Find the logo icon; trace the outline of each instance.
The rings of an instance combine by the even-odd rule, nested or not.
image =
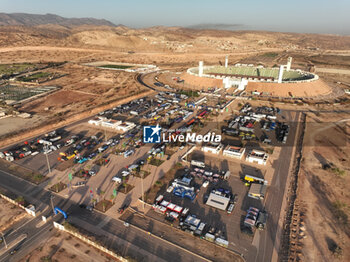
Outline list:
[[[143,143],[160,143],[161,141],[161,126],[160,128],[158,124],[157,126],[144,126],[143,129]]]

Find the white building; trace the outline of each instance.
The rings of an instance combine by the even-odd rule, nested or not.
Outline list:
[[[112,128],[116,129],[121,123],[122,125],[122,121],[118,121],[110,119],[105,119],[107,120],[101,121],[101,124],[99,124],[103,127]]]
[[[266,165],[267,160],[268,158],[268,154],[266,152],[259,150],[253,149],[246,157],[246,161],[252,163],[256,163],[262,165]]]
[[[215,208],[222,210],[226,210],[227,207],[229,203],[230,199],[230,198],[217,194],[216,194],[212,192],[209,196],[208,201],[207,199],[206,205],[208,205]]]
[[[233,158],[242,159],[243,156],[245,152],[245,148],[234,146],[228,145],[223,152],[223,156],[231,157]]]
[[[201,149],[203,152],[208,153],[216,154],[218,155],[222,149],[223,147],[224,146],[220,143],[208,143],[204,145],[203,145]]]
[[[97,117],[88,121],[89,124],[103,127],[110,128],[115,130],[120,131],[124,133],[132,129],[136,126],[134,123],[130,122],[123,122],[119,120],[108,119],[104,117]]]
[[[121,125],[116,126],[116,129],[123,132],[126,132],[132,129],[136,126],[134,123],[130,122],[124,122],[120,124]]]

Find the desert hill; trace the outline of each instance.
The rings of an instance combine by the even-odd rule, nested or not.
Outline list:
[[[57,15],[51,14],[40,15],[36,14],[16,13],[6,14],[8,13],[0,13],[0,25],[19,25],[34,26],[48,24],[53,24],[65,26],[93,25],[97,25],[116,26],[112,23],[104,19],[86,18],[65,18]]]
[[[292,51],[314,50],[321,52],[328,50],[348,50],[350,46],[350,36],[269,32],[265,31],[237,31],[159,26],[147,28],[134,29],[121,25],[117,26],[107,20],[90,18],[67,18],[50,14],[43,15],[21,14],[10,14],[0,13],[0,47],[35,46],[52,46],[108,49],[116,51],[183,53],[233,53],[242,52],[246,53],[259,51],[266,52],[277,50]]]

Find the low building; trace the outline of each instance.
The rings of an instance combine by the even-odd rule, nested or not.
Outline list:
[[[266,165],[268,158],[268,154],[266,152],[259,150],[254,149],[250,151],[246,157],[246,161],[252,163],[256,163],[262,165]]]
[[[208,200],[207,200],[206,204],[212,207],[217,208],[222,210],[226,210],[230,200],[230,198],[222,195],[216,194],[212,192],[209,196]]]
[[[250,189],[248,193],[248,196],[252,198],[259,199],[264,199],[265,195],[266,195],[267,185],[263,184],[256,183],[252,183],[250,187]]]
[[[201,149],[204,152],[209,153],[207,152],[214,154],[219,154],[223,147],[224,146],[220,143],[208,143],[204,145],[203,145]]]
[[[137,126],[134,123],[130,122],[124,122],[122,123],[115,128],[118,130],[124,132],[126,132],[134,128],[135,127]]]
[[[243,156],[245,152],[245,148],[234,146],[228,145],[223,152],[223,155],[229,157],[240,159],[242,159]]]
[[[88,121],[89,124],[104,127],[114,129],[123,133],[124,133],[132,129],[136,126],[134,123],[130,122],[123,122],[119,120],[107,119],[109,118],[101,117],[97,117]]]
[[[122,125],[122,121],[120,121],[109,119],[105,119],[107,120],[101,121],[101,124],[99,124],[103,127],[112,128],[116,129],[121,123]]]

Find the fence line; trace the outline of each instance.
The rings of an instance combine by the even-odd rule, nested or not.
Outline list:
[[[115,258],[123,262],[127,262],[128,260],[118,255],[112,251],[95,242],[84,236],[79,233],[75,232],[72,231],[66,228],[62,225],[56,222],[53,222],[54,227],[58,229],[66,232],[81,240],[86,243]]]
[[[15,205],[15,206],[19,207],[23,209],[29,214],[35,217],[36,217],[36,215],[35,211],[29,208],[25,207],[14,200],[8,197],[7,196],[0,193],[0,197]]]

